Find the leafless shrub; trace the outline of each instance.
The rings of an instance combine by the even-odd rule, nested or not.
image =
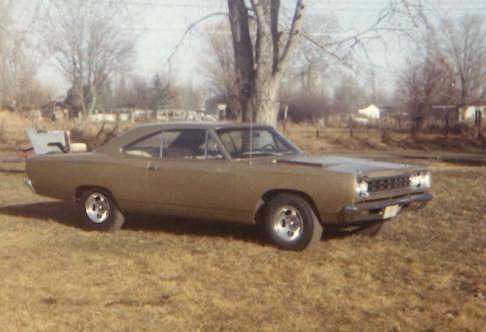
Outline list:
[[[449,130],[450,134],[460,136],[464,138],[471,138],[475,135],[475,131],[474,127],[466,123],[458,123],[453,125],[449,128]]]

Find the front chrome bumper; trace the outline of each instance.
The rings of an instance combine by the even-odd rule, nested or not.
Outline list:
[[[29,188],[32,193],[36,194],[36,192],[33,186],[33,184],[31,180],[29,179],[25,179],[24,182],[25,185]]]
[[[361,202],[344,207],[341,213],[341,222],[353,224],[354,223],[366,221],[372,221],[385,220],[384,213],[386,207],[393,206],[399,206],[400,208],[399,213],[409,210],[414,210],[422,208],[432,199],[432,195],[427,192],[422,192],[424,193],[412,194],[389,199]]]

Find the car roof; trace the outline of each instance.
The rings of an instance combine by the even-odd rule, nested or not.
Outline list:
[[[137,140],[154,134],[159,131],[168,130],[179,130],[183,129],[204,130],[212,129],[216,130],[223,129],[243,129],[252,127],[257,128],[271,128],[271,126],[257,124],[230,122],[162,122],[158,123],[150,123],[137,126],[125,133],[113,139],[104,145],[96,149],[95,151],[107,153],[120,151],[120,148]]]
[[[151,123],[138,126],[133,129],[146,129],[151,131],[152,129],[159,130],[186,129],[205,129],[203,130],[212,129],[237,128],[249,128],[253,125],[249,123],[227,122],[217,122],[214,121],[210,122],[167,122]],[[253,124],[254,127],[267,127],[269,126],[258,124]]]

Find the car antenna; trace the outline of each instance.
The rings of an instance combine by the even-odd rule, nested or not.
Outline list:
[[[254,106],[253,108],[253,103],[251,103],[250,118],[250,152],[249,164],[251,165],[253,161],[253,112]]]

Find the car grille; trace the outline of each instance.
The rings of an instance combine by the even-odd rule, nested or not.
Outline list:
[[[400,189],[409,188],[410,184],[410,180],[408,176],[398,176],[394,177],[390,177],[373,179],[368,180],[368,190],[370,194],[375,193],[391,191],[399,190]]]

